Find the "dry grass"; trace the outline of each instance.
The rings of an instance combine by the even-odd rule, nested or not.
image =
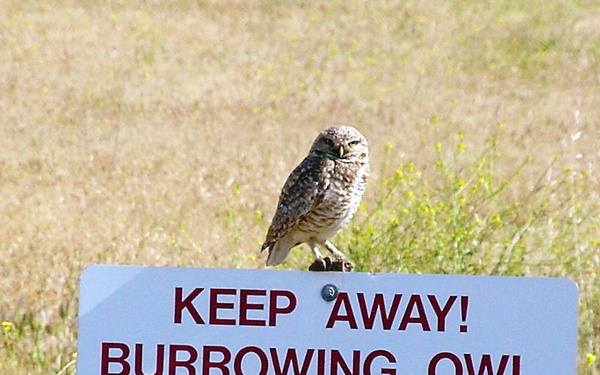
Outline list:
[[[454,143],[459,133],[468,151],[460,161],[468,165],[484,152],[485,142],[503,124],[493,171],[501,180],[523,160],[530,159],[505,193],[509,197],[527,197],[542,177],[548,187],[567,167],[572,176],[585,176],[560,194],[576,199],[587,220],[582,264],[566,275],[578,282],[587,303],[582,309],[581,374],[600,374],[600,368],[590,355],[600,355],[600,318],[595,315],[600,303],[598,245],[598,172],[600,128],[600,10],[593,0],[475,1],[339,1],[308,3],[289,1],[54,1],[0,0],[0,254],[0,319],[6,321],[0,355],[0,373],[43,374],[72,371],[67,365],[76,349],[77,277],[83,268],[93,263],[261,268],[265,259],[257,252],[285,176],[304,155],[318,129],[343,122],[359,127],[370,140],[374,170],[365,202],[367,209],[379,201],[380,183],[397,163],[414,163],[434,187],[435,141]],[[386,158],[386,141],[395,145]]]

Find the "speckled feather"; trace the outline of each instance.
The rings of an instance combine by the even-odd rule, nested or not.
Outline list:
[[[277,209],[263,245],[262,250],[266,249],[283,236],[292,228],[302,221],[307,213],[314,207],[318,206],[322,201],[330,182],[330,175],[334,167],[334,163],[331,159],[323,158],[314,154],[309,154],[291,173],[288,177],[284,185],[278,202]]]
[[[275,214],[261,250],[269,249],[268,265],[275,265],[284,260],[291,248],[305,242],[312,246],[317,244],[328,247],[327,240],[338,232],[354,214],[363,196],[369,171],[368,145],[366,139],[354,128],[347,126],[339,126],[325,129],[314,141],[308,156],[291,172],[282,189]],[[342,255],[330,242],[328,250]],[[317,258],[320,254],[314,253]]]

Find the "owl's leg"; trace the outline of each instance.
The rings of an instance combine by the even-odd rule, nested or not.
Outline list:
[[[336,259],[346,260],[346,256],[340,251],[330,242],[327,239],[323,244],[327,250],[329,250]]]
[[[334,258],[331,265],[328,269],[330,271],[351,271],[354,269],[354,265],[351,261],[347,259],[345,255],[340,251],[329,241],[325,241],[323,244],[332,254]]]
[[[320,252],[315,242],[309,240],[308,244],[315,258],[314,262],[309,266],[309,271],[327,271],[331,264],[331,260],[327,258],[323,258],[323,256]]]
[[[323,256],[319,250],[315,242],[311,241],[307,243],[308,244],[315,258],[315,260],[322,260],[323,258]]]

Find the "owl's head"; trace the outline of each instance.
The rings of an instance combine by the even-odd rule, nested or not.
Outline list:
[[[324,154],[335,159],[346,159],[355,160],[368,159],[368,143],[365,137],[356,129],[350,126],[343,125],[331,127],[322,131],[314,141],[310,151]]]

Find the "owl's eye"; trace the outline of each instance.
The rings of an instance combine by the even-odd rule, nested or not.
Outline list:
[[[330,139],[326,138],[322,141],[329,147],[333,147],[334,146],[334,142]]]
[[[358,145],[359,143],[359,141],[355,140],[356,141],[352,141],[347,144],[351,147],[354,147]]]

